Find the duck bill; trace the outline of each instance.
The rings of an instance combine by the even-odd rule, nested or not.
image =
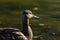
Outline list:
[[[34,18],[39,19],[39,16],[35,16],[34,14]]]

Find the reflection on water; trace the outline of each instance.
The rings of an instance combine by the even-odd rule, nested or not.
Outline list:
[[[52,27],[48,27],[48,28],[42,28],[40,27],[40,29],[38,28],[37,29],[39,29],[36,34],[35,33],[33,38],[34,40],[59,40],[60,39],[60,29],[52,28]],[[35,36],[36,35],[36,36]]]
[[[58,39],[54,37],[44,36],[40,36],[42,37],[35,36],[37,37],[33,38],[33,40],[58,40]]]

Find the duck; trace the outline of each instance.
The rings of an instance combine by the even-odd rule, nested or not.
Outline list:
[[[5,33],[10,34],[19,35],[18,38],[20,40],[33,40],[33,32],[31,27],[30,26],[29,20],[34,17],[35,18],[39,18],[39,17],[33,14],[31,10],[24,10],[22,14],[22,31],[18,30],[20,29],[13,28],[0,28],[0,32],[2,29],[5,30],[1,32],[3,33],[7,34]],[[6,37],[4,38],[7,38],[3,40],[5,40],[8,38]]]

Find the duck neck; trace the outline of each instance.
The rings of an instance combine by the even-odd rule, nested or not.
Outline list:
[[[32,40],[33,34],[32,30],[29,24],[29,19],[26,17],[24,17],[22,21],[23,21],[22,24],[23,22],[23,27],[22,31],[25,36],[28,37],[28,40]]]

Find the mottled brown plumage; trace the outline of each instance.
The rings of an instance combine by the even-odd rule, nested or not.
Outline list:
[[[22,27],[23,25],[22,30],[21,32],[19,29],[13,28],[0,28],[0,40],[32,40],[33,36],[33,33],[29,23],[29,19],[33,18],[31,17],[40,18],[32,14],[33,13],[29,10],[24,10],[22,16]]]

